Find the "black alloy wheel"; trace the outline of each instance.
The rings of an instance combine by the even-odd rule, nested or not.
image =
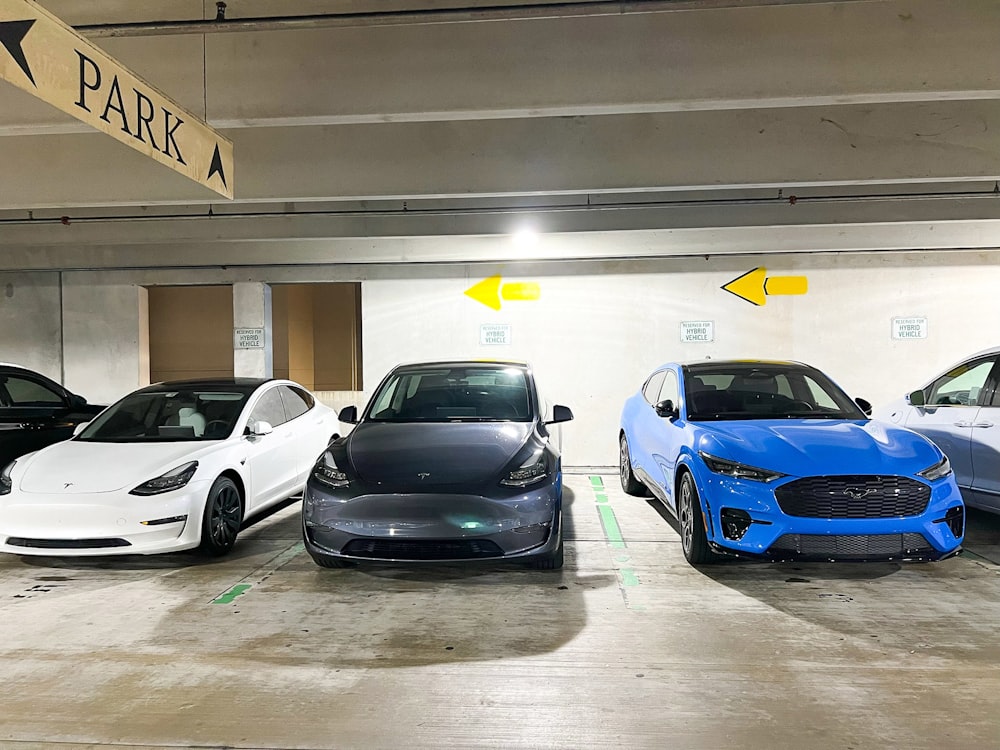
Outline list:
[[[648,491],[644,484],[636,478],[632,470],[630,459],[628,446],[626,438],[623,433],[620,438],[619,473],[622,489],[628,494],[633,496],[642,497],[648,495]]]
[[[703,515],[695,483],[692,476],[689,472],[685,472],[680,483],[677,502],[677,514],[681,532],[683,553],[687,561],[693,565],[698,565],[713,562],[716,558],[710,549],[708,545]]]
[[[225,476],[217,478],[209,492],[204,511],[200,551],[211,556],[221,556],[227,554],[235,544],[243,516],[242,500],[239,490],[232,480]]]

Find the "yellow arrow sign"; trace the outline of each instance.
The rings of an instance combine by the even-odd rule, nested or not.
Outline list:
[[[780,295],[799,295],[806,294],[808,290],[808,281],[806,276],[780,276],[768,277],[766,268],[758,267],[737,278],[723,286],[721,288],[757,306],[765,306],[767,296]]]
[[[198,118],[179,106],[32,0],[0,0],[0,77],[18,87],[227,198],[233,198],[233,144]]]
[[[525,282],[503,283],[501,275],[496,275],[479,282],[465,291],[466,295],[479,302],[495,310],[500,310],[502,305],[501,300],[516,301],[527,301],[540,299],[540,286],[534,282]]]

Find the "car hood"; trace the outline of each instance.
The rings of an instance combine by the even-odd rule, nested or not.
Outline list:
[[[698,448],[712,455],[794,476],[834,474],[915,474],[940,460],[941,454],[931,442],[912,431],[877,421],[807,420],[754,420],[702,423],[704,430]]]
[[[356,427],[349,436],[348,457],[362,481],[392,486],[477,484],[496,476],[505,468],[528,438],[533,428],[533,423],[494,422],[484,423],[364,423]]]
[[[185,462],[193,460],[216,448],[217,443],[105,443],[71,440],[50,446],[28,457],[19,471],[18,488],[23,492],[68,495],[72,494],[109,492],[127,490],[158,476]]]

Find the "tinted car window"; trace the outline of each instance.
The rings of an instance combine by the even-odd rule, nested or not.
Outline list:
[[[928,405],[938,405],[943,406],[976,404],[983,388],[995,362],[994,357],[965,363],[954,368],[931,385],[926,401]]]
[[[85,442],[150,442],[224,439],[230,433],[246,402],[246,394],[238,392],[206,390],[179,390],[175,391],[141,391],[129,395],[107,409],[84,429],[78,439]]]
[[[7,376],[5,384],[12,406],[49,405],[56,405],[65,402],[60,394],[35,381],[15,376]]]
[[[250,426],[262,421],[269,423],[272,427],[276,427],[287,421],[283,404],[278,388],[271,388],[264,393],[253,409],[249,421]]]
[[[657,399],[665,376],[665,371],[660,371],[652,375],[647,382],[643,389],[644,398],[651,404],[657,403]]]
[[[311,409],[314,403],[313,398],[307,393],[300,389],[287,386],[279,386],[278,391],[280,392],[285,412],[289,421],[305,413]]]
[[[448,366],[440,368],[401,368],[393,372],[373,397],[367,418],[374,421],[531,421],[534,417],[528,382],[523,368],[501,365],[477,365]]]

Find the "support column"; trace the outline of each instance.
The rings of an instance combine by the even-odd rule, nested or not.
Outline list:
[[[267,284],[258,282],[241,282],[233,284],[234,340],[234,376],[239,377],[273,377],[272,312],[271,287]]]

